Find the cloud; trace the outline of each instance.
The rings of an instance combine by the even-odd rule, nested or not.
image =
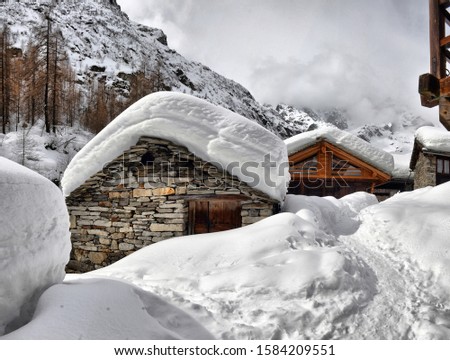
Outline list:
[[[273,104],[286,103],[300,108],[307,107],[318,110],[345,109],[351,121],[356,125],[360,125],[369,123],[378,124],[393,122],[398,114],[405,111],[419,114],[430,120],[436,119],[435,112],[428,112],[421,107],[416,87],[408,87],[409,78],[392,75],[396,72],[385,71],[355,55],[332,51],[326,51],[315,56],[309,61],[304,63],[297,59],[291,59],[286,62],[279,62],[274,59],[268,59],[261,62],[255,69],[250,79],[255,96],[262,101]]]
[[[423,0],[400,1],[396,0],[313,0],[224,0],[220,1],[200,0],[119,0],[118,2],[131,18],[147,25],[161,28],[168,36],[169,45],[188,58],[203,63],[219,73],[239,82],[250,90],[259,101],[273,104],[284,102],[305,106],[349,106],[359,113],[368,108],[383,114],[380,109],[394,103],[429,117],[436,117],[435,113],[421,108],[417,92],[418,75],[428,71],[428,2]]]

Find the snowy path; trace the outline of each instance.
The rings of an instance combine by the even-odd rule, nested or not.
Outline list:
[[[382,234],[366,234],[358,232],[353,235],[340,237],[340,241],[349,249],[366,262],[376,275],[376,282],[377,293],[369,304],[359,313],[354,314],[347,319],[349,334],[343,338],[352,339],[411,339],[448,338],[450,334],[449,326],[450,322],[450,311],[449,304],[444,305],[439,298],[435,296],[439,291],[430,274],[421,270],[410,258],[406,253],[394,248],[386,249],[379,243],[375,243],[366,240]]]

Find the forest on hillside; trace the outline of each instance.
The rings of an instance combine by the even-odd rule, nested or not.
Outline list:
[[[59,127],[78,125],[94,133],[98,133],[104,126],[130,105],[144,96],[155,91],[167,90],[161,70],[162,64],[158,63],[155,68],[149,70],[144,63],[134,74],[121,74],[130,86],[119,88],[107,83],[106,77],[93,76],[98,70],[94,68],[86,69],[87,81],[72,68],[62,33],[52,22],[51,14],[46,14],[46,20],[40,27],[35,27],[27,43],[19,48],[14,46],[11,40],[11,32],[7,24],[0,27],[0,119],[1,133],[5,134],[35,125],[41,119],[45,125],[44,132],[56,134]]]

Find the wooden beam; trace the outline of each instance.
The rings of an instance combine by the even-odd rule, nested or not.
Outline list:
[[[438,78],[431,74],[424,74],[419,77],[419,94],[431,99],[440,97],[440,86],[441,86],[440,82]]]
[[[330,152],[337,155],[341,159],[349,161],[349,163],[357,167],[361,168],[361,170],[365,169],[377,174],[380,178],[385,179],[390,179],[391,176],[376,168],[344,150],[343,150],[332,144],[328,142],[326,142],[327,147]]]
[[[443,8],[442,13],[444,16],[447,24],[449,24],[450,22],[450,14],[445,8],[444,10]]]
[[[325,177],[325,178],[321,176],[312,174],[301,174],[297,173],[293,172],[295,173],[291,173],[291,180],[298,180],[296,181],[305,180],[310,180],[331,179],[340,179],[345,180],[350,182],[355,181],[355,182],[364,181],[379,183],[381,183],[385,182],[391,178],[385,180],[375,177],[376,178],[368,176],[370,177],[364,176],[366,177],[356,176],[348,176],[332,177],[334,176],[329,177]]]
[[[430,29],[430,73],[439,79],[446,77],[446,64],[445,57],[441,49],[441,39],[445,37],[445,18],[442,13],[440,5],[443,4],[441,0],[429,0],[429,13],[430,21],[429,25]]]
[[[440,86],[439,84],[440,90],[440,97],[450,97],[450,77],[447,77],[440,80]]]
[[[442,10],[444,10],[450,7],[450,1],[446,0],[439,0],[439,5]]]
[[[449,49],[445,48],[443,49],[442,50],[447,61],[447,62],[450,61],[450,53]]]
[[[173,195],[169,196],[170,201],[171,200],[176,200],[183,199],[187,201],[201,200],[216,201],[243,201],[251,199],[251,197],[244,195],[237,194],[233,195],[227,195],[205,194],[188,194],[186,195]]]
[[[432,98],[422,95],[420,96],[421,100],[421,105],[428,108],[432,108],[438,105],[439,105],[439,98]]]
[[[446,36],[446,37],[441,38],[439,42],[441,47],[448,47],[450,43],[450,36]]]
[[[315,145],[299,151],[290,155],[289,156],[289,162],[295,164],[307,159],[308,158],[312,157],[318,153],[320,149],[320,145],[319,144],[315,144]]]
[[[440,121],[446,129],[450,131],[450,99],[445,97],[441,97],[439,103],[439,119]]]
[[[322,140],[318,154],[318,163],[319,168],[317,172],[314,173],[306,171],[296,171],[296,169],[291,166],[291,171],[290,171],[292,180],[299,180],[308,179],[312,180],[327,179],[339,179],[349,181],[366,181],[378,183],[384,182],[390,180],[391,176],[381,171],[341,149],[326,141]],[[332,157],[333,154],[344,160],[348,161],[352,165],[358,167],[361,171],[361,175],[352,176],[346,175],[333,175],[331,171]],[[327,167],[331,167],[328,171]],[[307,151],[308,149],[303,150]]]

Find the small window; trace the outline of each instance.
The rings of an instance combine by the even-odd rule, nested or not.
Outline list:
[[[436,185],[437,185],[450,181],[450,158],[444,157],[437,157],[436,166]]]
[[[437,158],[436,168],[436,172],[439,174],[443,174],[450,175],[450,159],[441,158]]]
[[[154,160],[154,159],[153,155],[149,152],[146,152],[142,157],[140,162],[144,165],[149,165],[153,164]]]
[[[437,160],[437,173],[441,173],[439,174],[443,173],[443,160],[439,158]]]

